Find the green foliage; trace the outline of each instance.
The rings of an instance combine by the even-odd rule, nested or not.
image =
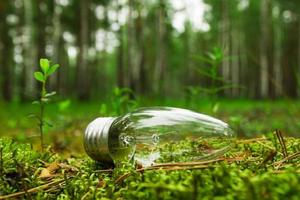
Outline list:
[[[41,92],[39,101],[34,101],[33,104],[35,104],[39,105],[40,109],[40,110],[39,114],[33,115],[38,121],[38,125],[40,134],[40,140],[42,152],[44,149],[44,138],[43,140],[44,134],[44,127],[45,125],[52,126],[50,123],[45,120],[44,116],[45,108],[45,104],[49,101],[52,96],[56,94],[54,91],[49,93],[47,92],[46,87],[47,81],[49,76],[51,75],[58,69],[59,65],[55,64],[50,66],[50,61],[47,59],[40,59],[40,65],[41,71],[34,72],[34,76],[36,80],[42,82]]]
[[[40,67],[41,71],[34,72],[34,75],[35,79],[41,82],[46,82],[48,77],[54,73],[59,67],[59,66],[60,65],[56,64],[50,66],[50,61],[47,59],[40,59]]]
[[[71,104],[71,100],[69,99],[65,100],[64,100],[60,102],[59,102],[58,106],[60,111],[65,111],[69,108]]]
[[[45,78],[43,74],[44,73],[38,72],[34,72],[34,75],[35,79],[41,82],[45,82]]]
[[[47,76],[49,76],[53,74],[59,67],[59,65],[57,64],[53,65],[51,67],[47,72]]]
[[[220,104],[217,99],[218,99],[218,94],[227,90],[235,87],[239,87],[225,81],[223,77],[219,75],[221,64],[224,59],[228,59],[230,58],[225,58],[221,49],[217,47],[215,47],[212,51],[208,52],[206,56],[195,55],[193,56],[194,60],[200,63],[200,65],[199,66],[194,68],[199,75],[202,76],[210,81],[209,87],[195,86],[191,86],[187,88],[187,91],[189,95],[195,96],[200,94],[200,93],[208,96],[211,101],[211,110],[214,115],[218,112]]]
[[[101,104],[100,110],[100,114],[103,116],[108,115],[106,114],[115,115],[120,115],[128,112],[131,111],[137,107],[138,103],[138,102],[135,98],[134,94],[132,90],[128,88],[120,88],[116,87],[113,91],[109,102],[105,104],[106,103]],[[108,113],[108,110],[110,110],[113,112]]]
[[[48,72],[50,65],[50,63],[48,59],[40,59],[40,66],[44,74],[46,74]]]

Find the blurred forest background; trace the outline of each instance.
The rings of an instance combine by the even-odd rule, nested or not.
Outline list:
[[[50,81],[50,89],[58,91],[61,96],[83,100],[104,97],[116,87],[129,88],[136,94],[154,98],[173,97],[184,97],[188,95],[203,95],[202,88],[217,88],[217,95],[227,97],[265,98],[288,97],[300,97],[299,83],[300,61],[300,1],[294,0],[112,0],[0,0],[0,99],[7,101],[16,100],[21,101],[34,99],[38,94],[38,83],[34,80],[33,73],[38,67],[38,60],[45,57],[51,59],[53,63],[58,63],[62,66]]]

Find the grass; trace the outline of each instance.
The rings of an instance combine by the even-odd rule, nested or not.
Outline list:
[[[271,101],[231,100],[224,99],[220,101],[220,108],[218,113],[214,115],[218,118],[230,123],[234,126],[239,126],[241,136],[251,137],[275,130],[280,129],[288,135],[297,136],[300,128],[300,123],[298,119],[300,115],[300,102],[296,101],[284,100]],[[83,102],[68,101],[59,101],[49,104],[46,109],[47,113],[47,120],[53,123],[56,126],[49,131],[48,127],[48,134],[52,134],[51,131],[72,129],[73,123],[77,124],[81,132],[90,121],[95,118],[101,116],[117,115],[111,110],[114,110],[111,105],[108,105],[105,111],[100,110],[103,104],[96,102]],[[32,135],[37,131],[34,129],[35,121],[26,116],[38,110],[36,106],[29,103],[24,104],[12,103],[8,104],[0,103],[0,136]],[[210,102],[204,100],[191,103],[187,103],[179,100],[176,101],[172,100],[156,101],[144,99],[138,101],[138,106],[166,106],[183,107],[207,114],[212,114],[210,110]]]
[[[300,157],[300,139],[287,136],[298,136],[300,124],[298,120],[300,113],[299,102],[286,100],[274,101],[222,100],[220,109],[216,116],[231,123],[234,128],[239,134],[239,138],[232,149],[224,156],[203,162],[155,166],[148,168],[142,168],[125,164],[112,169],[100,163],[96,163],[86,156],[82,147],[82,137],[83,131],[88,122],[97,116],[116,114],[107,110],[111,110],[111,105],[107,104],[106,112],[98,102],[79,103],[75,102],[55,102],[47,106],[48,120],[54,122],[55,127],[46,129],[46,143],[51,146],[43,152],[39,151],[39,142],[38,137],[33,137],[37,132],[34,120],[25,117],[37,108],[30,104],[0,104],[0,137],[0,199],[7,197],[33,199],[93,199],[97,198],[108,199],[246,199],[297,199],[300,191],[299,185],[300,181],[299,169]],[[143,100],[139,100],[138,106],[165,105],[190,108],[203,113],[210,113],[210,102],[206,101],[190,103],[169,100],[153,102]],[[283,131],[285,136],[282,141],[281,135],[271,133],[277,128]]]

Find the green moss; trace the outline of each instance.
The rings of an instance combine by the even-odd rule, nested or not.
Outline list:
[[[280,166],[277,161],[282,161],[281,146],[271,139],[238,140],[231,150],[225,154],[225,158],[238,158],[235,162],[224,161],[212,163],[202,169],[184,170],[147,170],[139,173],[130,163],[121,164],[111,172],[105,172],[101,171],[104,167],[85,156],[81,157],[64,159],[55,154],[51,153],[50,149],[43,154],[33,150],[29,144],[20,144],[4,138],[0,139],[0,146],[2,150],[2,164],[0,194],[5,195],[34,188],[51,182],[62,181],[58,184],[50,185],[46,188],[18,196],[23,198],[46,199],[80,199],[84,196],[87,199],[166,199],[297,199],[300,190],[299,157],[286,161]],[[47,163],[58,163],[62,165],[49,179],[40,178],[41,169],[47,169]],[[299,149],[300,140],[295,138],[284,138],[289,155],[297,153]],[[270,152],[278,152],[275,154],[270,157]],[[188,141],[186,145],[192,145]]]

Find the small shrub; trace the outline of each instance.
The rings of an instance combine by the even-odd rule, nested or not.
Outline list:
[[[51,92],[46,91],[46,86],[48,78],[59,68],[59,64],[50,65],[50,61],[47,59],[40,59],[40,67],[41,71],[34,72],[34,76],[36,80],[42,83],[40,97],[38,101],[34,101],[33,103],[39,105],[40,110],[38,114],[32,115],[38,120],[38,124],[40,136],[40,141],[42,152],[44,149],[44,127],[45,125],[52,126],[49,122],[46,121],[44,117],[45,113],[45,105],[49,102],[51,97],[57,93],[55,91]]]

